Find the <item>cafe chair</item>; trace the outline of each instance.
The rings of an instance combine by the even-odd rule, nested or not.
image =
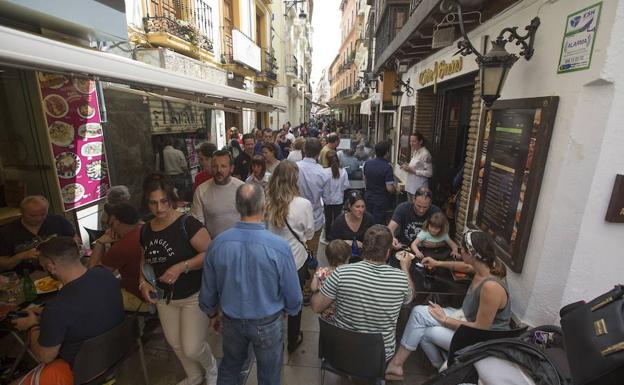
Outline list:
[[[346,330],[331,324],[319,317],[320,330],[319,341],[319,357],[321,361],[321,385],[324,384],[325,371],[329,371],[340,376],[362,380],[369,383],[380,384],[384,383],[386,365],[384,341],[381,333],[363,333]]]
[[[506,330],[484,330],[470,327],[464,325],[460,325],[453,335],[449,349],[447,362],[449,367],[455,362],[455,353],[464,348],[473,345],[477,343],[496,339],[507,338],[515,338],[526,332],[528,326]]]
[[[76,356],[73,368],[74,380],[74,385],[96,385],[103,384],[112,379],[119,365],[138,348],[146,385],[149,385],[142,345],[139,336],[139,330],[136,317],[126,317],[122,323],[114,328],[98,336],[92,338],[83,342]]]

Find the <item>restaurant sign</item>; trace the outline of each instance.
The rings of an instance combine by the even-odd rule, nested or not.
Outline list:
[[[151,130],[153,134],[168,133],[194,132],[207,127],[207,109],[199,107],[193,104],[189,104],[174,102],[158,98],[150,98],[149,102],[151,123]]]
[[[433,62],[433,68],[427,68],[420,72],[418,76],[419,84],[423,86],[433,82],[434,90],[435,94],[437,90],[437,82],[453,74],[461,72],[463,68],[463,57],[461,56],[447,63],[445,60]]]

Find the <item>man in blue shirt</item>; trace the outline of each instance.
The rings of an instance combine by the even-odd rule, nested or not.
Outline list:
[[[262,132],[263,132],[262,141],[258,141],[255,145],[254,150],[255,155],[262,155],[262,145],[266,143],[270,144],[271,143],[275,143],[275,139],[273,131],[269,128],[265,128]],[[280,161],[284,159],[283,153],[279,145],[277,147],[278,153],[277,151],[276,158]]]
[[[389,143],[385,142],[381,142],[375,145],[376,158],[369,160],[365,163],[363,172],[366,189],[365,194],[366,209],[373,215],[375,223],[386,225],[386,214],[392,207],[392,196],[396,189],[392,166],[387,159],[390,147]]]
[[[331,178],[331,174],[326,173],[321,165],[317,162],[321,149],[321,145],[319,140],[315,138],[308,138],[304,145],[304,150],[305,158],[297,163],[299,170],[299,174],[298,185],[301,196],[311,202],[313,209],[315,234],[313,238],[307,241],[307,245],[312,252],[316,254],[324,221],[324,212],[321,197],[328,194],[329,184]]]
[[[280,384],[280,374],[283,361],[283,329],[282,314],[297,315],[302,306],[302,296],[293,256],[286,241],[265,229],[264,220],[264,194],[262,188],[255,184],[243,184],[236,190],[236,207],[241,216],[241,221],[215,238],[207,251],[204,263],[202,285],[199,297],[200,308],[210,317],[211,326],[217,330],[222,319],[223,352],[224,356],[219,367],[218,385],[238,385],[240,374],[248,354],[248,346],[252,344],[257,360],[257,370],[258,384]],[[219,304],[223,314],[218,314]]]

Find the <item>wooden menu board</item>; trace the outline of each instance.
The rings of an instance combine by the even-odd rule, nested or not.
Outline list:
[[[398,163],[409,163],[411,156],[411,150],[409,142],[411,132],[412,132],[414,114],[415,106],[405,106],[401,108],[400,119],[400,125],[399,129],[400,134],[399,139],[399,146]]]
[[[558,97],[541,97],[534,98],[496,101],[492,108],[483,110],[477,154],[477,165],[474,169],[473,182],[469,208],[469,226],[489,232],[498,247],[499,255],[514,272],[520,273],[522,269],[540,189],[558,104]]]

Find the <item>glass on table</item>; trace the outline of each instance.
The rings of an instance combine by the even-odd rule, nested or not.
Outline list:
[[[2,284],[0,284],[0,301],[5,302],[12,305],[18,305],[24,301],[24,297],[22,283],[20,276],[15,272],[6,272],[1,274],[0,281],[1,279]]]

